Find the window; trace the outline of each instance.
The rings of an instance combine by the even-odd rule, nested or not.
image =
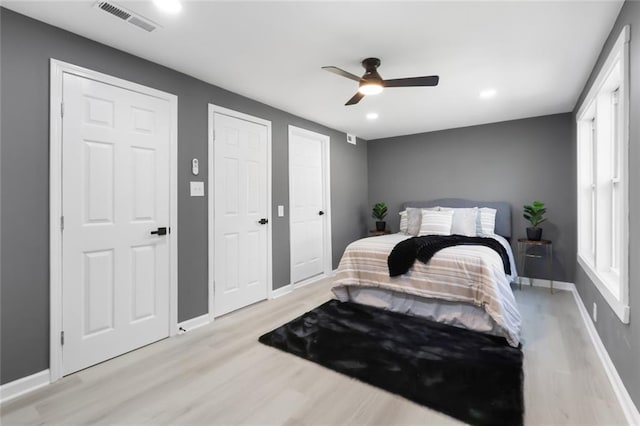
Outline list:
[[[577,147],[578,251],[578,262],[583,268],[622,321],[628,324],[629,318],[628,293],[628,134],[629,112],[628,89],[629,85],[628,60],[629,26],[626,26],[617,40],[577,113]]]

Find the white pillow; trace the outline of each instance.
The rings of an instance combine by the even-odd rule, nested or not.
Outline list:
[[[446,211],[430,210],[424,209],[422,212],[421,224],[418,236],[431,235],[450,235],[453,217],[453,211]]]
[[[453,217],[451,229],[451,234],[454,234],[468,236],[477,236],[477,229],[478,207],[470,208],[456,208],[440,207],[441,211],[453,210]]]
[[[478,214],[478,218],[476,224],[476,231],[478,236],[483,235],[495,235],[495,219],[497,210],[495,209],[483,207],[484,208],[479,208]]]
[[[424,208],[413,208],[409,207],[406,209],[407,213],[407,229],[406,234],[414,236],[418,236],[420,229],[422,218],[422,211],[425,210],[436,211],[440,209],[438,207]]]
[[[408,224],[407,211],[405,210],[399,213],[400,217],[400,232],[407,234],[408,226]]]

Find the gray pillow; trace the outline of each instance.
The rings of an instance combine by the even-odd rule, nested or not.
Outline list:
[[[407,213],[407,235],[418,236],[420,229],[422,218],[422,212],[423,208],[413,208],[409,207],[406,209]],[[424,208],[424,210],[430,210],[437,211],[440,209],[437,207],[433,207],[431,208]]]
[[[408,223],[407,212],[406,210],[403,211],[399,213],[401,219],[400,220],[400,232],[406,234],[407,234],[408,227]]]

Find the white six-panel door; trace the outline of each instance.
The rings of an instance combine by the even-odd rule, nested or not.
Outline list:
[[[267,298],[269,281],[268,272],[268,235],[270,211],[269,199],[268,140],[268,128],[264,123],[252,121],[248,118],[241,118],[223,113],[213,112],[214,137],[213,142],[214,194],[214,247],[213,251],[214,279],[214,315],[218,316]]]
[[[170,224],[170,105],[166,100],[70,74],[64,74],[63,87],[64,114],[62,124],[62,211],[64,218],[62,241],[62,297],[64,342],[62,356],[64,374],[68,374],[166,337],[170,332],[169,315],[169,236],[150,233]]]
[[[327,228],[330,226],[326,188],[326,153],[325,144],[330,143],[327,136],[295,127],[289,125],[289,162],[291,256],[291,280],[294,284],[326,272],[326,264],[330,255],[327,254]]]

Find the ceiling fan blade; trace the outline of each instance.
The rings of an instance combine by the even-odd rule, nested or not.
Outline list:
[[[347,78],[359,82],[361,78],[353,74],[334,66],[323,66],[322,69]]]
[[[357,93],[350,99],[345,103],[345,106],[353,105],[358,103],[365,95],[359,92],[355,92]]]
[[[427,86],[434,86],[438,85],[439,80],[439,76],[425,76],[423,77],[402,78],[396,79],[384,80],[383,84],[385,88],[386,87],[404,87]]]

